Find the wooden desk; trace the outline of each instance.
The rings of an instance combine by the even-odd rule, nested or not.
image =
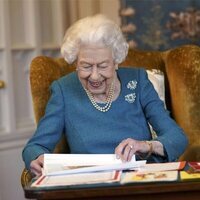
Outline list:
[[[52,190],[44,189],[40,190],[28,187],[24,188],[25,196],[26,198],[33,199],[43,200],[44,199],[54,199],[79,200],[77,199],[86,200],[109,200],[116,199],[125,200],[129,199],[140,200],[158,200],[156,199],[163,200],[200,200],[200,181],[196,182],[192,181],[185,182],[177,181],[179,182],[157,183],[146,183],[123,185],[110,185],[94,187],[86,187],[68,188],[70,187],[55,189],[50,189]]]

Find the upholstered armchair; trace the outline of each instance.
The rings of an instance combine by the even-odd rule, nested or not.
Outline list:
[[[131,66],[144,67],[147,69],[160,69],[164,74],[165,80],[166,102],[167,108],[171,113],[171,115],[175,120],[184,130],[188,136],[189,140],[189,146],[184,154],[181,158],[181,160],[192,161],[200,161],[200,141],[199,137],[200,131],[200,47],[192,45],[184,45],[164,52],[154,51],[150,51],[130,50],[127,58],[125,62],[120,65],[123,66]],[[30,68],[30,80],[33,105],[36,123],[37,123],[44,114],[46,104],[50,95],[49,87],[52,82],[53,81],[71,72],[75,69],[74,66],[70,66],[61,58],[56,59],[43,56],[38,56],[32,62]],[[56,148],[54,152],[70,152],[63,138]],[[22,186],[27,185],[31,178],[31,176],[27,170],[24,170],[21,177]]]

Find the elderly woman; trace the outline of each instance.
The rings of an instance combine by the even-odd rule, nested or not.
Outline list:
[[[70,153],[84,153],[88,154],[107,153],[115,153],[118,158],[125,162],[130,160],[134,153],[138,159],[146,159],[150,162],[165,162],[177,160],[184,151],[187,145],[187,138],[180,127],[169,116],[163,104],[153,86],[147,77],[145,69],[129,68],[122,68],[118,69],[118,64],[124,60],[128,51],[128,45],[122,34],[120,28],[112,21],[101,15],[96,15],[82,19],[78,21],[67,30],[61,50],[63,56],[68,63],[75,63],[76,67],[76,71],[54,82],[51,86],[51,97],[47,105],[45,115],[40,121],[35,133],[23,150],[23,158],[27,168],[37,175],[41,173],[41,168],[43,164],[43,153],[52,153],[63,132],[64,132],[70,148]],[[157,138],[153,140],[150,133],[149,122],[157,133]]]

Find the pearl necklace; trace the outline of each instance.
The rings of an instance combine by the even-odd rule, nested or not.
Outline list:
[[[106,100],[106,105],[102,107],[98,105],[90,91],[85,88],[83,89],[87,92],[86,93],[92,104],[96,109],[102,112],[106,112],[110,109],[112,102],[112,101],[114,94],[114,81],[113,81],[110,87],[107,99]]]

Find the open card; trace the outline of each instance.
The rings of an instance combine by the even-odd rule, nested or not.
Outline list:
[[[89,173],[75,174],[71,174],[55,176],[47,176],[43,175],[38,179],[30,186],[34,187],[48,187],[76,185],[91,184],[104,183],[119,182],[120,180],[121,175],[121,171],[108,171],[104,172]]]
[[[122,184],[138,182],[151,182],[168,181],[174,181],[178,179],[178,171],[159,171],[161,172],[155,171],[157,172],[129,172],[125,173],[123,177],[122,178],[121,182]]]
[[[61,175],[72,174],[83,173],[92,172],[109,171],[118,170],[116,171],[138,168],[144,165],[145,165],[146,161],[145,160],[141,161],[137,161],[135,160],[135,156],[133,156],[131,161],[129,162],[124,163],[119,159],[117,159],[115,154],[45,154],[44,157],[44,164],[43,175]]]

